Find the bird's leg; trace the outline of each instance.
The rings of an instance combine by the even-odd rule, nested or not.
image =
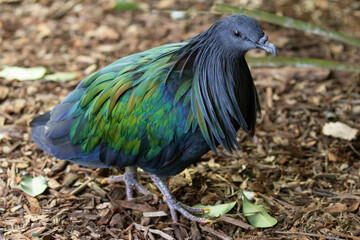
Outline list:
[[[141,193],[145,195],[149,194],[153,196],[154,200],[157,200],[157,196],[149,191],[144,186],[139,183],[137,176],[137,166],[129,166],[125,167],[125,173],[124,175],[114,176],[109,177],[107,180],[108,183],[112,183],[117,182],[124,181],[126,186],[126,191],[127,199],[129,200],[133,199],[133,189],[134,187]]]
[[[191,213],[196,214],[202,214],[204,213],[204,209],[190,207],[178,202],[175,198],[171,193],[168,187],[163,178],[160,177],[153,174],[149,174],[153,181],[161,192],[165,198],[166,201],[169,207],[173,222],[177,222],[178,220],[176,211],[180,212],[182,215],[192,221],[196,221],[202,223],[207,223],[211,221],[204,218],[199,218],[191,214]]]

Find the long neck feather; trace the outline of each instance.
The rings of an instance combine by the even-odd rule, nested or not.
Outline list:
[[[186,69],[191,69],[194,74],[191,91],[191,109],[198,122],[203,135],[210,147],[216,152],[216,146],[218,142],[225,148],[230,151],[239,146],[237,139],[237,131],[239,127],[243,128],[246,132],[253,131],[256,118],[256,112],[259,108],[256,90],[249,70],[244,57],[244,53],[237,54],[225,52],[216,39],[211,39],[211,35],[207,34],[209,30],[195,37],[182,47],[171,52],[171,58],[175,63],[169,73],[175,69],[180,69],[182,73]]]

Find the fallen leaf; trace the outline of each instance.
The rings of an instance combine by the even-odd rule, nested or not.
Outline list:
[[[134,2],[118,0],[119,1],[116,1],[113,9],[119,11],[125,11],[134,10],[138,10],[139,8],[138,4]]]
[[[45,75],[44,79],[49,81],[64,82],[70,81],[76,78],[77,74],[76,73],[66,72],[57,72],[57,73]]]
[[[37,196],[41,194],[45,191],[47,187],[47,183],[45,177],[41,176],[40,176],[33,178],[27,175],[21,178],[20,185],[23,191],[33,197]]]
[[[277,220],[268,214],[263,206],[259,205],[252,204],[244,194],[242,194],[243,198],[243,202],[242,209],[244,216],[246,216],[251,225],[252,225],[259,228],[266,228],[274,226],[277,222]]]
[[[328,155],[328,160],[332,162],[336,162],[337,158],[336,155],[332,154],[334,153],[329,152]]]
[[[354,139],[355,139],[356,136],[358,131],[357,129],[352,128],[345,124],[340,122],[330,122],[332,123],[327,123],[323,126],[322,133],[327,136],[330,136],[343,139],[350,141]]]
[[[195,208],[207,209],[210,211],[205,211],[204,217],[207,218],[218,217],[227,213],[236,205],[236,201],[228,203],[215,205],[214,206],[208,205],[198,205],[192,206]]]
[[[345,212],[347,208],[346,204],[342,204],[339,203],[335,204],[331,206],[325,207],[324,210],[325,211],[329,213],[340,213]]]
[[[243,190],[242,192],[243,196],[244,194],[246,198],[251,201],[252,200],[254,199],[255,195],[255,193],[251,191],[249,191]],[[243,197],[242,198],[243,200]]]
[[[20,81],[32,80],[36,80],[41,78],[45,75],[46,71],[46,68],[42,67],[24,68],[15,66],[11,67],[12,66],[3,65],[3,70],[0,71],[0,77],[11,80],[12,79],[16,79]]]
[[[172,11],[170,14],[171,18],[174,20],[182,19],[186,17],[186,15],[184,11]]]
[[[32,214],[36,215],[40,213],[41,211],[41,207],[37,199],[31,196],[27,195],[26,194],[26,199],[27,199],[30,205],[30,210]]]

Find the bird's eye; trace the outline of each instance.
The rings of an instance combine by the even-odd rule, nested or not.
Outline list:
[[[236,37],[240,37],[243,35],[239,32],[241,31],[235,30],[233,31],[235,32],[233,32]]]

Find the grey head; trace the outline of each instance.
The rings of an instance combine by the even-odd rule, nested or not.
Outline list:
[[[216,41],[218,46],[231,55],[234,54],[245,54],[248,50],[256,48],[264,50],[274,55],[278,54],[277,53],[276,48],[272,43],[268,42],[268,36],[265,34],[256,20],[246,15],[231,15],[217,21],[213,26],[209,28],[206,35],[213,40],[210,41]]]

